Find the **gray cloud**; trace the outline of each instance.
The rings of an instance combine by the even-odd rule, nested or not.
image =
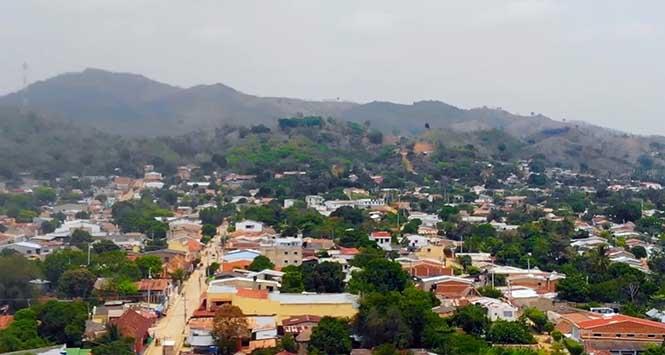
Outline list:
[[[301,97],[315,99],[340,98],[363,102],[378,99],[409,103],[421,99],[439,99],[462,107],[499,106],[518,113],[539,112],[555,118],[577,119],[633,132],[665,134],[663,95],[665,91],[665,22],[663,1],[576,1],[572,0],[402,1],[376,0],[225,1],[211,0],[171,2],[157,1],[23,0],[0,2],[0,74],[0,94],[21,88],[20,64],[26,60],[31,65],[30,78],[36,80],[89,67],[137,73],[180,86],[221,82],[243,91],[260,95]]]

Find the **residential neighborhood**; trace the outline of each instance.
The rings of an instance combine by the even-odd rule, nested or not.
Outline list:
[[[262,195],[252,177],[202,175],[196,166],[180,167],[172,178],[147,165],[143,179],[124,177],[79,177],[47,186],[27,179],[22,187],[2,192],[7,213],[21,195],[33,199],[35,208],[24,205],[17,216],[2,215],[2,258],[17,258],[40,265],[34,278],[27,277],[17,299],[4,305],[2,329],[11,329],[22,308],[41,302],[55,307],[57,301],[86,302],[88,310],[80,315],[81,337],[64,342],[61,348],[74,344],[82,349],[114,334],[131,341],[131,351],[141,354],[177,354],[222,353],[221,344],[238,353],[309,353],[322,322],[348,322],[349,353],[362,353],[384,343],[369,329],[400,315],[401,310],[390,305],[390,293],[409,302],[428,295],[420,318],[482,338],[498,347],[524,346],[539,351],[559,350],[574,353],[578,348],[589,354],[637,354],[664,341],[665,313],[655,279],[663,266],[661,211],[612,201],[603,213],[593,213],[601,204],[595,187],[532,188],[529,182],[531,161],[522,163],[522,178],[512,175],[500,189],[457,183],[442,195],[426,185],[403,189],[378,188],[373,180],[366,186],[343,189],[344,199],[313,195],[283,199]],[[607,191],[628,191],[647,198],[662,191],[657,184],[612,182]],[[247,329],[231,343],[220,342],[222,318],[239,322],[232,331]],[[547,169],[548,179],[574,178],[587,182],[591,177],[557,169]],[[413,352],[433,347],[424,339],[407,341]],[[525,334],[504,338],[496,333],[499,326]],[[298,179],[303,174],[283,174],[279,179]],[[389,338],[406,334],[386,333]],[[440,341],[453,341],[448,334]]]

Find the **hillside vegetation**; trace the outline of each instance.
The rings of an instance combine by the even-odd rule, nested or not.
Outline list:
[[[176,164],[192,162],[204,164],[215,154],[225,154],[230,148],[231,161],[245,153],[257,155],[250,150],[240,153],[246,144],[248,132],[262,138],[251,149],[267,145],[274,147],[275,141],[294,138],[277,154],[303,160],[323,151],[335,153],[320,159],[328,166],[342,160],[348,165],[366,165],[367,161],[353,162],[348,153],[357,153],[360,138],[375,142],[379,134],[383,140],[373,150],[407,152],[419,141],[447,147],[473,146],[476,159],[499,159],[505,161],[542,157],[553,165],[610,176],[638,175],[642,178],[660,180],[664,166],[665,138],[636,136],[579,122],[559,122],[538,114],[519,116],[500,109],[481,108],[463,109],[438,101],[422,101],[409,105],[381,102],[362,104],[264,97],[246,94],[221,84],[181,88],[161,83],[136,74],[115,73],[96,69],[89,69],[79,73],[68,73],[31,85],[24,91],[0,97],[0,113],[3,117],[0,135],[3,156],[8,163],[2,168],[5,177],[26,170],[45,176],[54,176],[67,172],[86,174],[115,172],[125,174],[136,173],[143,162],[156,162],[172,170]],[[288,128],[288,117],[319,117],[324,124]],[[16,108],[24,97],[28,99],[31,115],[21,118]],[[413,161],[399,159],[402,164],[413,165]]]

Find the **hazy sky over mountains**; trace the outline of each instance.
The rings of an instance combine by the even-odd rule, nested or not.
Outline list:
[[[321,0],[281,1],[250,0],[228,1],[42,0],[0,1],[0,95],[21,88],[21,63],[28,61],[31,81],[90,67],[143,74],[154,79],[181,86],[221,82],[245,92],[265,96],[285,96],[312,99],[338,98],[355,101],[387,100],[405,103],[425,99],[438,99],[460,107],[499,106],[522,115],[534,111],[559,119],[576,119],[633,132],[665,134],[665,1],[520,1],[516,0],[458,1]]]

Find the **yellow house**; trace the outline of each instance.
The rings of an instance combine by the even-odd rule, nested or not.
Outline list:
[[[422,247],[414,253],[418,259],[425,259],[434,260],[440,262],[445,262],[445,267],[459,267],[455,260],[451,255],[450,248],[443,245],[436,245],[430,244]],[[447,248],[448,252],[448,256],[444,253]]]
[[[207,306],[209,310],[224,303],[230,303],[240,308],[245,315],[275,315],[280,323],[284,319],[294,316],[309,315],[351,318],[358,312],[358,297],[347,293],[325,294],[306,294],[269,292],[265,290],[256,290],[237,288],[230,286],[216,284],[213,280],[208,288],[207,297]]]

